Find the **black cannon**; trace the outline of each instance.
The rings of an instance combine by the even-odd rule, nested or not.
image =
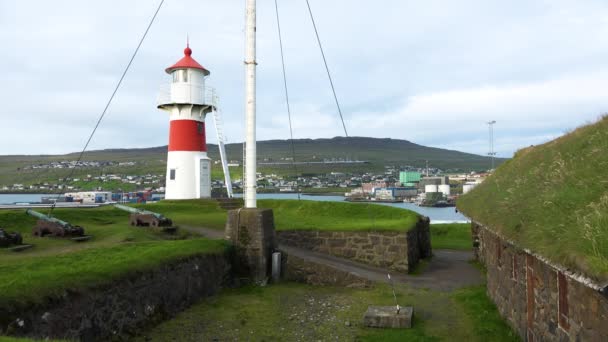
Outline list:
[[[27,209],[26,213],[31,216],[38,218],[37,223],[32,232],[34,236],[41,237],[47,236],[58,237],[80,237],[84,236],[84,228],[80,226],[74,225],[62,220],[42,214],[31,209]]]
[[[22,235],[17,232],[8,233],[2,228],[0,228],[0,247],[7,247],[15,245],[21,245],[22,243]]]
[[[130,214],[130,223],[132,226],[155,227],[159,227],[164,231],[171,232],[176,230],[178,228],[173,226],[172,220],[168,218],[161,214],[145,210],[130,207],[125,205],[115,204],[114,206],[118,209],[129,212]]]

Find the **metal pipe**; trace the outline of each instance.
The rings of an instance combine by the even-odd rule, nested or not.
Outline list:
[[[279,281],[280,280],[281,272],[281,262],[282,264],[281,257],[281,253],[279,252],[276,252],[272,253],[272,279],[275,283]]]
[[[256,70],[256,0],[246,0],[246,32],[245,41],[246,45],[245,66],[245,94],[246,150],[246,181],[245,208],[256,208],[256,188],[257,184],[256,167]]]

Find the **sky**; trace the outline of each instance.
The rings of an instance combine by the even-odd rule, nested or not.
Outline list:
[[[546,142],[584,124],[595,121],[608,110],[608,1],[522,0],[505,1],[491,0],[436,1],[392,0],[367,1],[357,0],[310,0],[349,135],[402,139],[425,145],[480,154],[488,153],[488,121],[494,120],[495,151],[499,157],[511,157],[517,149]],[[19,0],[0,0],[0,63],[2,67],[0,154],[52,154],[74,152],[82,149],[160,0],[49,1]],[[155,108],[161,86],[171,80],[164,70],[182,57],[188,35],[194,58],[212,72],[207,82],[219,93],[227,143],[244,141],[244,0],[165,0],[158,16],[88,149],[150,147],[168,144],[168,114]],[[306,5],[305,0],[278,0],[292,114],[294,138],[328,138],[344,135]],[[273,0],[258,0],[257,53],[257,140],[289,138],[274,4]],[[207,124],[208,142],[216,142],[214,127],[210,119]]]

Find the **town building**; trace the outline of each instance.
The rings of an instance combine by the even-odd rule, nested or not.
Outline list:
[[[416,171],[401,171],[399,174],[399,179],[400,183],[404,184],[411,183],[415,183],[420,182],[421,178],[421,173]]]

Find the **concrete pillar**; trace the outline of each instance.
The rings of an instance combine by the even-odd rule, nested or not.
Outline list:
[[[277,248],[277,244],[275,236],[275,232],[273,212],[271,209],[247,208],[228,211],[228,217],[225,231],[226,239],[232,242],[235,248],[235,259],[234,266],[237,277],[250,279],[253,283],[260,284],[266,283],[271,273],[272,259],[272,254]]]

